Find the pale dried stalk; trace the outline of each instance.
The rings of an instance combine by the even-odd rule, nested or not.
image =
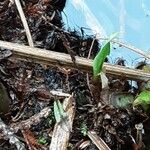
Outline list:
[[[19,0],[15,0],[15,3],[17,7],[21,20],[25,30],[27,38],[29,45],[29,46],[34,47],[34,45],[30,30],[26,19],[22,8],[21,4]]]
[[[96,145],[99,150],[111,150],[108,146],[96,133],[92,131],[88,131],[87,135],[95,145]]]
[[[49,145],[49,150],[67,150],[67,148],[69,140],[70,132],[72,131],[72,127],[75,114],[75,107],[73,106],[73,102],[74,100],[72,96],[70,94],[70,97],[65,98],[65,99],[63,103],[63,108],[65,111],[67,115],[67,118],[62,119],[59,123],[56,123],[54,128],[52,137],[50,147]]]
[[[142,50],[133,46],[120,41],[114,40],[111,42],[116,43],[122,46],[135,52],[143,56],[148,59],[150,59],[150,53],[149,52],[145,52]]]
[[[52,66],[59,66],[68,68],[77,69],[81,71],[90,72],[92,73],[92,67],[93,61],[90,59],[88,59],[76,56],[76,62],[77,66],[74,65],[70,57],[70,55],[43,49],[37,48],[33,48],[31,47],[18,44],[16,44],[9,42],[0,41],[0,47],[12,50],[14,56],[18,58],[19,59],[34,61],[38,63],[40,63]],[[106,70],[106,74],[107,74],[110,76],[118,77],[119,76],[129,79],[137,80],[146,81],[150,80],[150,74],[137,69],[133,69],[117,65],[113,65],[106,63],[104,63],[104,66]],[[78,69],[77,67],[78,65]]]
[[[144,52],[144,51],[129,44],[116,40],[111,40],[112,43],[115,43],[120,45],[121,46],[131,50],[143,56],[148,59],[150,59],[150,53],[148,52]],[[108,40],[108,38],[100,37],[97,38],[103,40]]]

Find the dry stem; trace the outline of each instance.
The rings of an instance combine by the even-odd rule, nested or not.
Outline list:
[[[144,52],[144,51],[129,44],[116,40],[112,40],[112,43],[120,44],[119,45],[131,50],[143,56],[148,59],[150,59],[150,53],[148,52]],[[98,37],[99,39],[104,40],[108,40],[108,38]]]
[[[59,66],[69,68],[77,69],[81,71],[90,72],[92,73],[92,65],[93,61],[90,59],[88,59],[76,56],[76,58],[75,56],[77,66],[74,65],[69,55],[61,53],[48,50],[46,50],[38,48],[33,48],[31,47],[18,44],[16,44],[8,42],[0,41],[0,47],[12,50],[13,54],[14,54],[15,58],[21,59],[29,61],[35,61],[35,62],[44,64],[52,66]],[[104,63],[104,66],[106,70],[106,74],[107,74],[110,76],[118,77],[119,76],[130,79],[145,81],[146,81],[150,80],[150,74],[137,69],[133,69],[117,65],[113,65],[106,63]]]
[[[29,45],[29,46],[34,47],[34,46],[31,34],[28,24],[26,19],[21,5],[19,0],[15,0],[15,3],[17,7],[19,14],[21,18],[21,20],[23,24],[26,34]]]

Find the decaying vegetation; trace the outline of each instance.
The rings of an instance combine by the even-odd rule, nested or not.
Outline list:
[[[149,130],[149,105],[150,98],[148,94],[150,89],[149,83],[150,77],[150,71],[149,67],[146,63],[139,65],[136,69],[126,68],[124,60],[120,59],[114,64],[109,64],[109,60],[105,59],[104,69],[108,78],[108,87],[102,88],[100,80],[94,80],[92,73],[92,62],[101,47],[100,41],[93,36],[87,36],[84,32],[80,31],[65,29],[63,23],[61,14],[66,4],[66,0],[4,0],[0,2],[0,118],[0,149],[23,150],[25,149],[34,150],[48,149],[53,150],[58,149],[62,150],[69,149],[75,150],[78,149],[95,150],[99,149],[106,150],[122,150],[131,149],[135,150],[144,148],[148,150],[150,146],[148,140],[150,135]],[[147,54],[138,50],[139,53],[149,59],[149,54]],[[137,51],[132,47],[128,46],[123,43],[117,43]],[[144,89],[144,98],[141,96]],[[136,87],[131,83],[137,83]],[[145,134],[142,133],[144,127]],[[118,42],[114,40],[112,42]]]

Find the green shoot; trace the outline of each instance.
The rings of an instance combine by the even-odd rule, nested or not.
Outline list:
[[[83,122],[80,127],[80,130],[84,137],[85,136],[86,136],[88,131],[88,127],[87,127],[86,123]]]
[[[44,137],[39,137],[38,142],[39,144],[43,145],[47,144],[47,139],[43,136]]]
[[[138,95],[136,99],[133,103],[133,107],[139,106],[143,106],[142,107],[146,113],[149,109],[150,107],[150,91],[146,90],[144,91],[143,91]]]
[[[66,114],[64,110],[62,105],[59,100],[55,100],[57,101],[54,101],[54,115],[57,123],[59,123],[62,119],[66,117]]]
[[[105,60],[108,54],[109,56],[110,52],[110,41],[115,38],[118,34],[119,33],[115,33],[111,35],[108,40],[107,40],[102,48],[98,53],[94,59],[93,64],[93,72],[95,79],[102,71],[102,67]]]

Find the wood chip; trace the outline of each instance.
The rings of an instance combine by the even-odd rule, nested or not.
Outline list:
[[[87,136],[88,134],[88,136],[91,140],[97,147],[99,150],[111,150],[107,145],[96,133],[92,131],[88,131]]]
[[[68,143],[69,139],[70,132],[72,131],[72,127],[73,121],[75,114],[75,109],[73,105],[73,101],[74,101],[72,96],[71,96],[67,98],[66,97],[63,103],[63,107],[67,115],[67,119],[55,124],[55,126],[53,132],[51,143],[49,149],[50,150],[67,150]]]

